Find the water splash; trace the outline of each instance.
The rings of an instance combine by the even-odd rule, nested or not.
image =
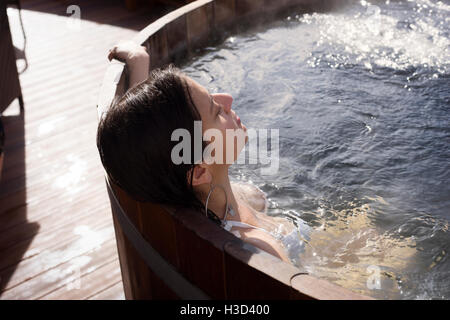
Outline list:
[[[363,64],[368,70],[372,70],[373,66],[404,70],[413,67],[427,67],[434,68],[440,74],[448,73],[450,57],[450,41],[448,35],[448,24],[450,20],[448,14],[450,6],[444,4],[440,2],[434,4],[429,1],[409,1],[414,9],[404,12],[392,4],[381,7],[373,5],[366,1],[361,1],[360,6],[338,14],[328,14],[316,13],[303,15],[297,20],[303,23],[317,26],[320,37],[308,63],[312,66],[316,66],[322,61],[326,61],[330,66],[335,68],[351,64]],[[334,50],[329,50],[331,46]]]

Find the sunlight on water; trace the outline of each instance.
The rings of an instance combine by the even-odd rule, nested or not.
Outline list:
[[[418,1],[414,9],[415,13],[409,16],[407,20],[402,20],[387,13],[388,5],[384,10],[365,1],[360,1],[365,10],[356,12],[350,19],[348,13],[336,14],[322,14],[316,13],[303,15],[297,19],[302,23],[317,25],[320,35],[320,39],[316,45],[319,51],[325,42],[334,46],[341,46],[346,54],[333,55],[329,53],[313,57],[307,62],[314,67],[321,59],[326,58],[333,67],[350,63],[361,63],[368,69],[372,69],[373,64],[382,67],[386,67],[400,70],[413,66],[425,66],[434,67],[438,73],[446,73],[450,56],[450,41],[443,30],[450,21],[448,16],[436,24],[432,8],[436,7],[446,12],[450,11],[450,6],[441,3],[433,5],[428,1]],[[419,14],[426,8],[426,14]]]
[[[313,230],[305,250],[301,255],[299,266],[307,269],[311,274],[364,294],[379,298],[414,299],[448,299],[450,295],[449,227],[450,182],[450,117],[450,6],[448,2],[427,0],[407,1],[358,1],[336,12],[306,14],[293,12],[269,26],[230,36],[217,48],[208,48],[203,56],[195,58],[182,70],[214,92],[230,92],[234,98],[233,107],[248,128],[276,128],[280,130],[279,172],[270,178],[259,175],[259,165],[233,165],[229,172],[236,180],[251,181],[268,195],[268,215],[287,218],[298,224],[306,223]],[[379,287],[372,287],[368,284],[375,274],[379,277]]]
[[[371,292],[367,288],[366,283],[370,273],[368,268],[375,266],[380,269],[380,283],[386,293],[389,289],[391,298],[399,298],[401,293],[401,274],[396,271],[407,269],[409,264],[413,264],[416,252],[414,240],[410,238],[404,239],[395,239],[388,234],[380,232],[368,216],[371,210],[370,205],[366,204],[359,207],[351,207],[355,204],[348,203],[348,208],[343,210],[330,212],[336,220],[321,219],[322,226],[313,233],[306,251],[301,258],[304,267],[313,274],[322,278],[327,278],[342,286],[355,289],[370,296]]]

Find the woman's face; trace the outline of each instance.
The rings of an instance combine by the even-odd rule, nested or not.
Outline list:
[[[238,156],[248,139],[247,132],[247,128],[242,124],[240,119],[232,108],[233,99],[231,95],[224,93],[220,93],[210,94],[207,89],[190,78],[186,77],[193,101],[199,112],[202,120],[202,127],[203,135],[209,129],[217,129],[221,132],[223,140],[223,164],[232,165],[226,161],[227,157],[227,153],[234,153],[232,162],[236,161]],[[230,145],[227,144],[227,129],[231,129],[230,132],[240,133],[241,137],[245,137],[245,142],[240,144],[238,143],[237,139],[232,139],[235,141],[230,141]],[[232,155],[228,155],[229,159]]]

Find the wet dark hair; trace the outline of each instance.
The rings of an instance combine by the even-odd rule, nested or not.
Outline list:
[[[111,181],[120,187],[133,198],[139,201],[173,205],[195,208],[203,208],[202,204],[198,199],[192,187],[192,178],[188,181],[188,172],[193,168],[196,159],[191,158],[191,164],[174,164],[171,158],[171,150],[179,141],[171,141],[171,133],[178,128],[187,129],[194,138],[194,121],[202,119],[192,99],[186,79],[180,70],[171,65],[165,68],[152,71],[148,79],[126,92],[124,96],[114,103],[102,118],[99,123],[97,135],[97,145],[102,163]],[[193,142],[190,155],[194,156]]]
[[[2,117],[0,113],[0,156],[2,155],[3,151],[4,144],[5,140],[5,135],[2,121]],[[1,166],[0,169],[1,171]]]

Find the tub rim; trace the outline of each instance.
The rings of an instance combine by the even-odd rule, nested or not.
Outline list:
[[[294,292],[294,298],[325,299],[344,299],[371,300],[375,298],[365,296],[322,279],[315,278],[299,268],[281,260],[274,256],[236,237],[199,214],[193,214],[192,210],[183,210],[183,216],[179,214],[180,209],[171,208],[167,206],[159,205],[176,221],[189,230],[217,247],[257,271],[263,273],[287,286],[291,287]],[[202,10],[215,12],[215,3],[226,2],[218,0],[197,0],[179,8],[161,17],[143,29],[132,39],[137,43],[148,47],[150,42],[159,36],[168,50],[168,27],[179,21],[183,20],[182,25],[188,24],[187,15],[197,14]],[[98,119],[100,120],[117,95],[121,95],[126,92],[125,88],[128,88],[128,77],[126,65],[122,62],[113,59],[109,64],[104,77],[100,91],[97,106]],[[322,5],[327,0],[279,0],[286,6],[316,2]],[[189,52],[195,41],[202,38],[205,34],[197,35],[197,40],[185,30],[185,49]],[[211,227],[217,234],[228,240],[222,246],[216,243],[217,239],[211,238],[211,232],[204,231]],[[261,12],[256,10],[229,18],[231,19],[254,16]],[[171,63],[172,57],[170,51],[162,58],[163,64]],[[158,67],[162,61],[153,61],[151,56],[150,71]],[[108,182],[108,176],[105,171],[106,184],[115,199],[116,195]],[[213,23],[207,31],[208,35],[217,31]],[[255,2],[260,3],[267,0],[245,0],[246,3]],[[117,206],[126,214],[119,201],[116,197]],[[159,48],[150,47],[149,53]],[[227,0],[229,2],[242,1],[244,0]],[[114,200],[110,199],[112,206]],[[147,245],[152,248],[147,240]],[[113,227],[124,227],[115,225]]]

